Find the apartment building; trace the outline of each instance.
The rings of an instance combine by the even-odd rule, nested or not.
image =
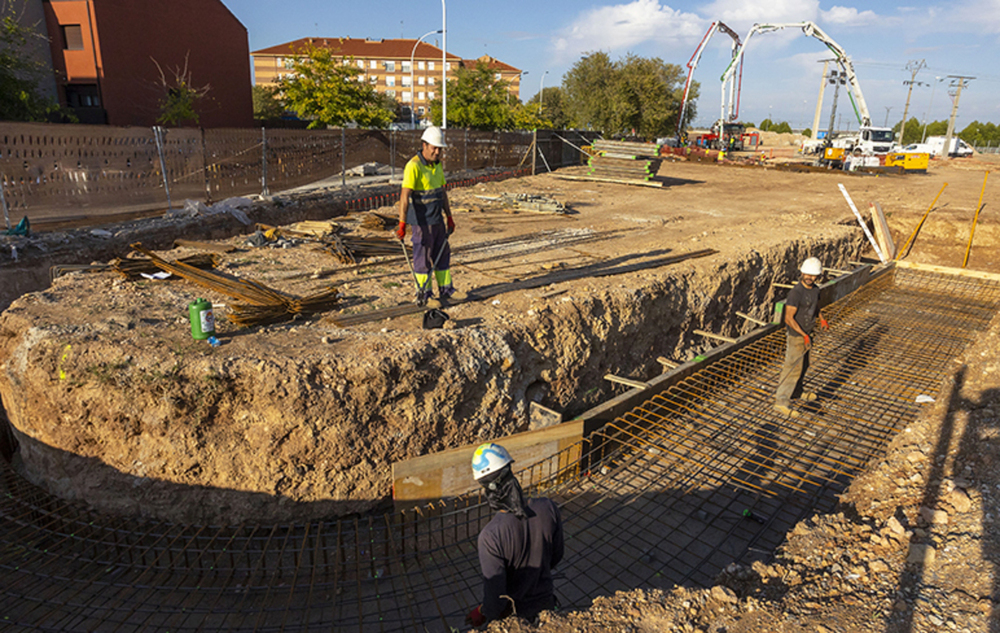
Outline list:
[[[253,117],[248,37],[246,29],[220,0],[42,0],[58,99],[61,104],[73,110],[81,122],[128,126],[150,126],[155,124],[164,92],[161,80],[161,68],[169,80],[173,78],[173,70],[187,67],[192,85],[197,87],[210,86],[207,95],[196,104],[200,127],[248,127],[254,124]]]
[[[442,70],[442,49],[429,43],[410,39],[304,38],[252,52],[255,85],[271,86],[290,72],[291,62],[309,46],[324,47],[354,64],[363,72],[363,79],[378,91],[394,98],[403,106],[413,106],[417,119],[428,115],[430,101],[440,97],[441,83],[445,73],[450,81],[458,68],[475,64],[477,60],[465,60],[448,53]],[[481,60],[487,63],[498,79],[511,82],[511,94],[518,97],[521,71],[513,67],[485,55]]]

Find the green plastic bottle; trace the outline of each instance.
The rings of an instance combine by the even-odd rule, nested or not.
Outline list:
[[[191,327],[191,332],[194,339],[199,340],[204,340],[214,335],[215,331],[215,325],[213,309],[212,303],[202,298],[197,298],[195,301],[189,304],[189,315]]]

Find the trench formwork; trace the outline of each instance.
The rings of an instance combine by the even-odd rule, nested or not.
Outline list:
[[[708,586],[727,565],[769,559],[790,529],[803,518],[832,510],[847,485],[919,412],[918,395],[936,396],[954,361],[975,336],[989,326],[1000,304],[1000,280],[889,267],[872,276],[862,288],[825,308],[831,331],[817,336],[805,385],[819,399],[795,405],[799,417],[783,417],[771,408],[774,387],[784,356],[784,331],[771,325],[727,353],[641,401],[569,450],[518,473],[529,491],[558,499],[565,524],[567,556],[557,569],[556,592],[562,609],[586,608],[594,597],[636,587]],[[439,500],[408,511],[280,525],[183,525],[99,515],[53,496],[23,479],[6,459],[0,461],[0,629],[58,631],[428,631],[461,628],[465,612],[481,600],[476,537],[492,514],[478,495]]]

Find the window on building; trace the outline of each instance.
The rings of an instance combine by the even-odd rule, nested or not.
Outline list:
[[[419,78],[418,76],[418,85],[422,85],[421,86],[425,85],[426,79],[424,76],[420,76]]]
[[[425,113],[425,107],[421,106],[419,107],[418,107],[417,111],[420,116],[423,116]]]
[[[433,77],[428,77],[427,80],[428,85],[432,85],[431,86],[435,85],[435,78]]]
[[[71,108],[78,108],[101,107],[97,84],[70,84],[65,86],[67,105]]]
[[[294,66],[295,60],[294,58],[284,58],[283,60],[283,64],[284,68],[289,69],[290,69]]]
[[[403,91],[402,94],[402,98],[404,102],[409,103],[411,102],[412,98],[412,93],[409,91]]]
[[[378,68],[378,64],[376,60],[370,60],[370,63],[369,68],[372,69],[376,69]]]
[[[386,94],[391,97],[395,97],[396,95],[396,91],[394,90],[388,90],[387,89]]]
[[[395,61],[386,61],[384,65],[387,72],[395,72]]]
[[[375,85],[378,83],[378,76],[376,75],[370,75],[369,80],[370,84]]]
[[[276,57],[275,60],[275,64],[277,68],[283,67],[284,61],[285,60],[281,57]]]
[[[502,79],[501,73],[495,73],[494,77],[496,81],[498,81]]]
[[[365,65],[364,60],[357,60],[357,67],[363,70],[365,67]]]
[[[401,85],[405,87],[408,86],[412,86],[412,81],[410,76],[409,75],[405,75],[401,77]]]
[[[435,62],[431,61],[429,62],[428,63],[428,70],[432,71],[435,70]]]
[[[402,61],[401,64],[401,72],[408,73],[412,71],[412,66],[410,62],[408,61]]]
[[[83,38],[81,25],[61,25],[64,46],[64,50],[84,50]]]
[[[419,61],[418,60],[417,65],[418,70],[425,70],[426,65],[424,61]]]
[[[390,86],[391,87],[396,85],[396,80],[395,76],[387,76],[386,79],[386,86]]]
[[[435,97],[435,93],[433,92],[428,92],[427,95],[427,99],[429,100],[433,100]]]
[[[450,62],[446,62],[445,64],[445,68],[446,72],[450,71],[451,69],[451,64]]]
[[[424,91],[420,91],[416,94],[418,94],[418,99],[422,101],[425,100],[426,94]]]

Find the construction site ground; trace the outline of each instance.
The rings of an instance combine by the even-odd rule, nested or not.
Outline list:
[[[452,239],[454,284],[477,299],[447,309],[450,318],[442,330],[424,331],[419,312],[379,319],[413,298],[411,275],[402,257],[346,266],[308,242],[292,239],[252,248],[243,234],[223,241],[238,249],[223,256],[218,270],[302,297],[333,284],[343,293],[339,309],[311,319],[247,329],[228,324],[218,309],[220,348],[191,340],[185,306],[198,295],[224,306],[230,300],[179,280],[127,282],[108,272],[60,276],[48,289],[22,296],[0,318],[1,395],[23,450],[21,473],[59,495],[91,504],[106,513],[147,515],[182,522],[272,520],[366,511],[386,506],[391,462],[528,429],[530,401],[573,415],[623,390],[602,378],[609,372],[644,381],[660,371],[658,355],[681,362],[712,346],[695,328],[735,337],[751,328],[735,310],[766,321],[797,266],[808,255],[819,255],[830,268],[850,269],[854,260],[875,257],[836,184],[843,183],[867,219],[869,202],[880,202],[897,246],[903,245],[945,183],[949,183],[904,258],[931,265],[961,267],[985,173],[1000,161],[981,158],[933,163],[928,174],[874,177],[839,173],[797,173],[762,167],[666,161],[660,170],[661,188],[563,180],[553,173],[452,190],[457,229]],[[713,589],[642,590],[597,599],[588,611],[542,615],[543,631],[1000,631],[997,525],[1000,478],[999,319],[954,364],[951,381],[842,498],[843,510],[796,526],[774,564],[730,569]],[[988,182],[968,267],[1000,274],[1000,224],[996,184]],[[550,195],[572,211],[560,216],[497,208],[485,198],[505,192]],[[366,236],[359,214],[331,220]],[[22,265],[45,266],[45,255],[22,250]],[[504,620],[490,630],[530,630],[527,624]],[[158,251],[171,260],[195,251]]]

